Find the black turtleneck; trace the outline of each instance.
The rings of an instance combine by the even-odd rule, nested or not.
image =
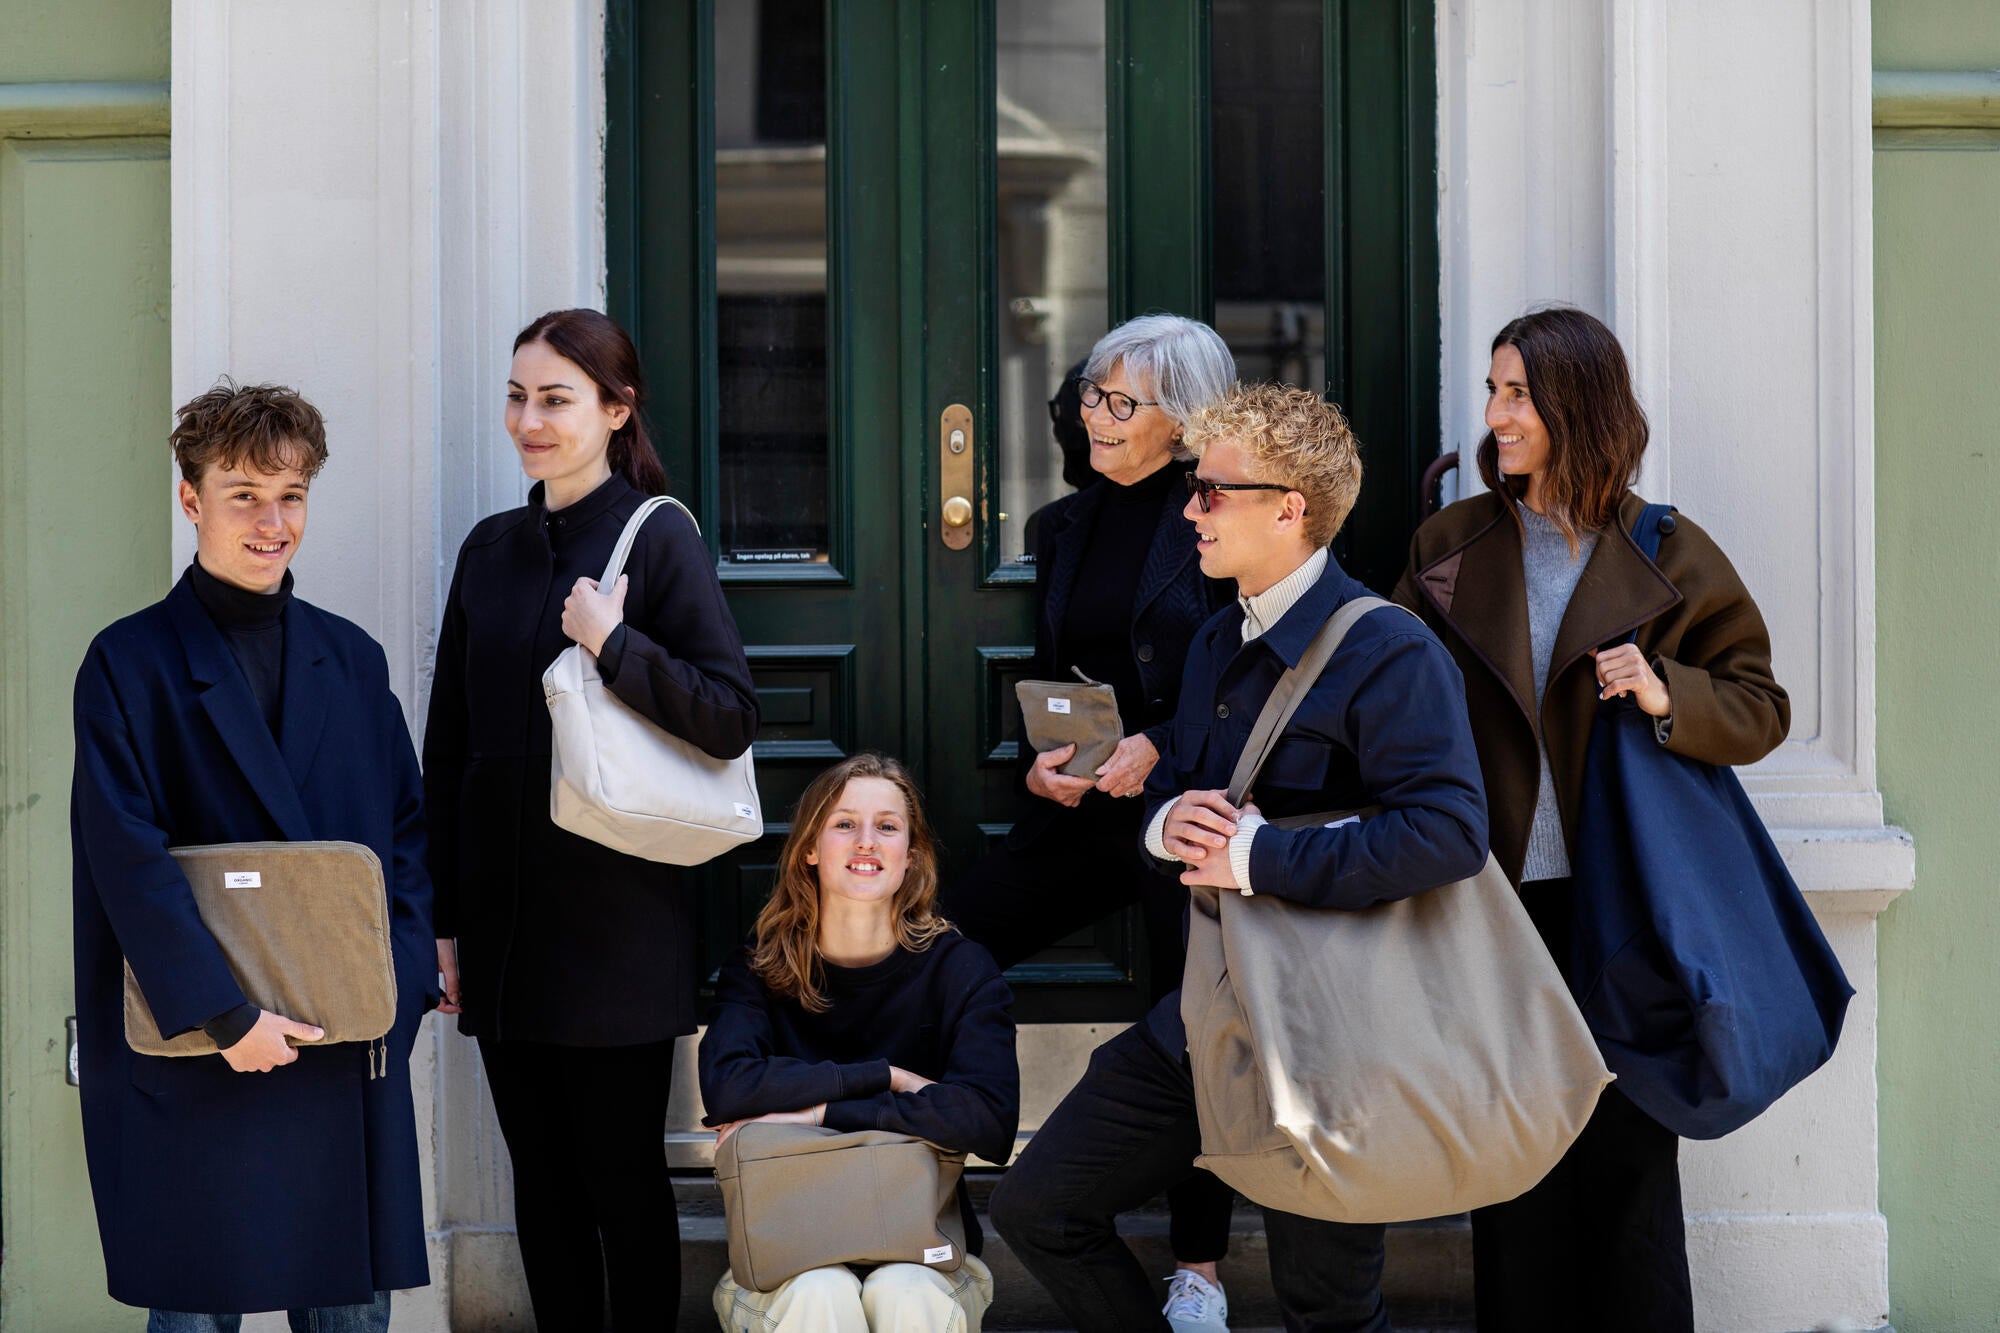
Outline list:
[[[197,560],[191,567],[191,583],[195,595],[224,636],[274,739],[279,736],[283,675],[283,617],[291,598],[294,576],[287,570],[279,588],[271,593],[258,593],[225,582],[206,571]]]
[[[222,632],[274,739],[279,736],[283,674],[283,616],[292,596],[293,576],[287,569],[279,588],[273,593],[257,593],[225,582],[206,571],[197,560],[190,567],[190,583],[199,603]],[[248,1033],[262,1012],[247,1002],[204,1023],[204,1030],[220,1049],[228,1049]]]
[[[1097,489],[1101,499],[1066,610],[1061,636],[1065,660],[1056,664],[1059,678],[1068,678],[1074,666],[1093,679],[1114,686],[1121,717],[1129,732],[1146,713],[1146,701],[1132,645],[1132,614],[1137,585],[1154,538],[1170,486],[1178,481],[1181,470],[1166,465],[1131,485],[1120,485],[1107,478]]]

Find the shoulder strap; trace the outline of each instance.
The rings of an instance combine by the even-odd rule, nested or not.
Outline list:
[[[670,496],[653,496],[643,502],[627,522],[611,555],[599,585],[607,594],[622,572],[638,534],[649,516],[664,505],[672,504],[686,514],[699,533],[699,523],[683,503]]]
[[[1233,772],[1228,793],[1231,804],[1240,806],[1256,775],[1306,695],[1355,624],[1366,614],[1384,607],[1408,610],[1378,597],[1362,596],[1344,603],[1319,630],[1296,665],[1284,672],[1268,697]]]
[[[1632,538],[1644,556],[1650,561],[1657,563],[1662,536],[1673,531],[1676,522],[1669,516],[1676,511],[1674,505],[1661,503],[1648,503],[1633,526]],[[1637,632],[1636,628],[1623,642],[1636,644]]]

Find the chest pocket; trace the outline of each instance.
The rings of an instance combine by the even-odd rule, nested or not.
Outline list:
[[[1326,786],[1334,748],[1330,742],[1307,737],[1282,738],[1273,749],[1259,772],[1255,785],[1258,789],[1280,789],[1300,791],[1318,791]]]

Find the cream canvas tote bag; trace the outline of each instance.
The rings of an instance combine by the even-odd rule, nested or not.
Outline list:
[[[1202,1143],[1198,1163],[1255,1202],[1295,1214],[1350,1223],[1400,1222],[1454,1214],[1517,1197],[1551,1170],[1583,1128],[1610,1076],[1565,982],[1509,882],[1490,855],[1479,875],[1358,912],[1299,907],[1272,896],[1194,889],[1182,1000]],[[1352,624],[1384,601],[1363,597],[1343,605],[1268,699],[1233,776],[1229,799],[1240,806],[1259,766]],[[1338,822],[1345,816],[1333,813],[1272,821],[1289,829]]]
[[[719,760],[661,729],[615,695],[601,677],[595,656],[577,644],[563,651],[544,673],[543,685],[553,727],[550,810],[555,825],[631,856],[674,865],[698,865],[763,834],[761,808],[750,750],[733,759]],[[626,523],[600,581],[601,589],[615,585],[645,519],[667,503],[687,511],[677,500],[663,496],[647,499]]]

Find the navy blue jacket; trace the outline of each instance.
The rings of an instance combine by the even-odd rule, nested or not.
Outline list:
[[[418,764],[379,646],[357,626],[294,598],[285,613],[281,734],[274,739],[226,642],[183,578],[164,600],[113,624],[95,638],[77,675],[72,806],[75,980],[85,1146],[112,1298],[137,1306],[224,1313],[368,1302],[375,1291],[427,1284],[419,1163],[408,1063],[420,1018],[434,1000],[436,972]],[[385,1077],[369,1079],[370,1048],[354,1043],[299,1050],[297,1062],[263,1074],[235,1074],[221,1056],[165,1058],[136,1055],[124,1042],[121,977],[128,957],[164,1034],[187,1031],[245,1001],[168,847],[264,840],[345,840],[369,845],[385,866],[398,994]]]
[[[1269,825],[1259,830],[1251,848],[1253,890],[1312,907],[1353,910],[1418,893],[1477,874],[1488,854],[1484,791],[1457,666],[1433,633],[1412,615],[1391,606],[1362,617],[1301,702],[1253,785],[1251,797],[1267,818],[1380,805],[1382,814],[1357,824],[1287,831]],[[1296,663],[1326,620],[1344,603],[1369,591],[1330,559],[1323,577],[1266,632],[1246,645],[1241,641],[1242,609],[1234,603],[1210,619],[1194,637],[1167,748],[1146,783],[1147,828],[1161,807],[1188,790],[1225,789],[1263,705],[1283,672]],[[1150,1030],[1173,1050],[1185,1049],[1177,992],[1165,998],[1149,1019]],[[1178,876],[1186,866],[1147,856],[1158,871]]]

